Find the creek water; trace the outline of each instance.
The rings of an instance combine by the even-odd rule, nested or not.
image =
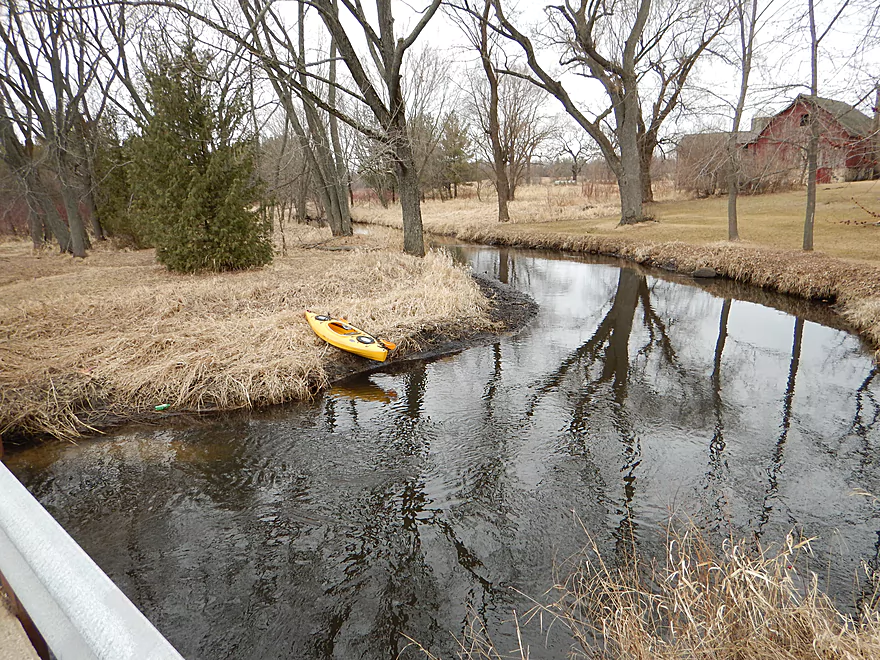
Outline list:
[[[454,245],[456,257],[530,295],[540,304],[539,315],[520,332],[440,359],[389,367],[338,385],[317,401],[257,412],[126,428],[76,444],[44,444],[6,453],[5,463],[187,658],[378,658],[421,657],[404,635],[447,658],[455,657],[455,640],[474,616],[482,620],[502,652],[516,647],[514,610],[520,618],[553,582],[554,572],[592,536],[610,562],[633,547],[646,556],[661,555],[669,514],[691,518],[717,539],[729,534],[778,543],[791,530],[816,538],[809,566],[840,607],[853,609],[868,594],[863,565],[878,567],[880,505],[857,491],[880,493],[880,377],[867,349],[823,307],[719,281],[701,282],[609,260]],[[570,642],[557,626],[547,634],[534,621],[522,630],[535,658],[566,658]]]

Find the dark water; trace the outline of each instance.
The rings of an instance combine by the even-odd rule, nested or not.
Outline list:
[[[538,317],[519,334],[439,360],[355,379],[316,402],[258,413],[129,429],[74,446],[53,444],[7,454],[5,462],[187,658],[396,658],[409,636],[450,659],[471,610],[484,619],[502,651],[515,648],[511,618],[530,606],[518,591],[538,598],[551,583],[553,567],[586,543],[578,518],[611,559],[629,542],[649,556],[661,547],[664,523],[672,510],[719,534],[755,535],[763,542],[779,541],[792,527],[817,538],[811,566],[842,607],[852,607],[867,588],[856,583],[863,563],[878,564],[880,506],[853,491],[880,492],[877,458],[880,441],[880,376],[859,339],[838,328],[824,308],[725,283],[696,284],[625,266],[525,252],[455,247],[473,266],[530,293],[541,305]],[[557,629],[545,638],[535,625],[525,628],[535,658],[565,658],[569,643]]]

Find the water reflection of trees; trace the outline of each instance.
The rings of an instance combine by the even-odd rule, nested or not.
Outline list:
[[[723,354],[727,339],[731,305],[731,300],[725,297],[721,309],[718,332],[713,353],[713,368],[711,376],[712,394],[713,434],[709,444],[708,468],[704,480],[704,489],[711,500],[708,504],[711,511],[710,518],[707,522],[710,529],[716,531],[726,522],[726,500],[723,487],[728,475],[728,466],[724,454],[726,447],[724,410],[722,396],[722,374]]]
[[[863,467],[873,462],[873,453],[869,437],[870,432],[875,428],[880,420],[880,404],[875,393],[870,389],[872,384],[880,372],[880,365],[875,365],[857,389],[855,396],[855,409],[852,422],[847,433],[854,435],[860,439],[863,445],[862,454]]]
[[[336,608],[326,626],[327,630],[363,629],[367,631],[361,638],[324,639],[324,650],[336,650],[347,657],[397,657],[407,642],[400,634],[405,632],[430,647],[445,642],[449,631],[438,628],[437,615],[444,591],[427,560],[428,549],[422,543],[426,530],[434,530],[434,537],[452,560],[471,579],[467,604],[483,615],[499,590],[488,579],[479,553],[462,537],[449,512],[438,508],[425,493],[423,460],[436,430],[425,410],[425,396],[429,386],[429,364],[422,362],[412,364],[404,376],[401,399],[391,405],[384,425],[383,442],[399,469],[393,469],[380,485],[350,503],[355,526],[347,533],[346,553],[337,557],[336,579],[327,595],[329,602],[350,604],[347,608]],[[466,483],[454,498],[471,504],[488,497],[492,507],[499,508],[505,450],[501,448],[473,467]],[[352,414],[347,420],[356,436],[360,435],[358,418]],[[473,443],[489,440],[490,434],[481,434]],[[491,438],[493,443],[504,444],[505,436]],[[493,393],[483,400],[490,407]],[[500,353],[496,353],[496,365],[500,370]],[[363,621],[369,611],[370,622]]]
[[[551,394],[561,393],[570,401],[566,411],[568,435],[573,442],[580,445],[591,430],[593,416],[599,411],[610,414],[611,425],[621,444],[623,498],[618,513],[621,517],[614,535],[620,550],[627,552],[636,536],[633,508],[637,487],[637,472],[642,456],[640,439],[628,407],[630,380],[634,367],[630,352],[631,338],[638,308],[642,310],[641,320],[646,336],[644,344],[637,348],[636,354],[644,364],[654,354],[658,355],[660,367],[669,367],[680,378],[686,378],[686,372],[681,366],[666,323],[654,309],[646,276],[628,268],[620,268],[617,287],[610,307],[589,338],[565,357],[556,369],[545,376],[533,388],[533,393],[527,405],[526,416],[532,417],[541,403]]]
[[[803,336],[804,320],[798,316],[795,320],[789,372],[784,395],[779,428],[780,432],[775,443],[767,473],[768,481],[758,518],[757,527],[755,531],[755,538],[760,539],[773,511],[773,501],[777,498],[779,489],[779,476],[784,464],[784,452],[792,422],[792,414],[795,391],[795,387],[801,354]]]

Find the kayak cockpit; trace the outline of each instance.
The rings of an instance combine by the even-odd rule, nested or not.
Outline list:
[[[359,334],[360,331],[346,324],[335,322],[331,322],[327,324],[327,328],[341,335],[352,335]]]

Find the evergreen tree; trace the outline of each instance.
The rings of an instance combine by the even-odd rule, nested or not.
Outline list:
[[[462,123],[455,112],[451,112],[447,117],[443,127],[443,133],[440,143],[440,152],[442,160],[442,169],[444,184],[450,197],[457,198],[458,185],[466,181],[468,172],[473,157],[467,126]]]
[[[94,145],[94,159],[95,181],[94,199],[104,230],[121,245],[138,249],[151,247],[147,234],[143,227],[137,223],[129,212],[131,193],[129,178],[129,165],[130,157],[128,145],[122,143],[118,136],[120,132],[117,128],[112,118],[106,118],[95,128]]]
[[[244,106],[236,101],[221,103],[216,84],[209,75],[210,62],[189,44],[178,56],[158,56],[155,68],[147,73],[148,95],[152,116],[142,135],[131,141],[132,169],[130,181],[134,213],[157,250],[157,259],[169,269],[177,272],[224,271],[264,265],[272,260],[271,225],[258,212],[263,186],[256,174],[253,142],[240,133],[245,115]]]

